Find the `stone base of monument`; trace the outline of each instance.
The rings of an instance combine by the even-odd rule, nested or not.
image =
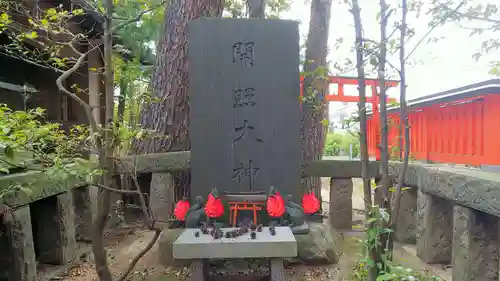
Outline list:
[[[309,232],[306,234],[295,235],[297,246],[298,254],[297,259],[287,260],[292,263],[317,264],[334,264],[338,262],[339,258],[339,250],[342,244],[342,236],[334,229],[322,223],[314,222],[308,222]]]
[[[342,244],[342,235],[336,230],[324,224],[316,222],[307,222],[309,232],[305,234],[294,234],[297,244],[297,257],[285,260],[288,262],[294,264],[333,264],[337,263],[339,256],[339,250]],[[191,260],[181,259],[175,259],[173,255],[173,245],[179,236],[183,233],[184,229],[164,229],[158,243],[159,252],[158,263],[164,266],[183,266],[189,264]],[[228,266],[223,268],[234,267],[236,263],[238,268],[246,268],[240,265],[244,262],[236,261],[230,261]],[[255,264],[255,260],[247,263],[251,263]]]
[[[207,261],[211,259],[235,259],[258,258],[264,258],[269,260],[269,277],[271,281],[281,281],[285,279],[283,264],[283,259],[288,258],[292,258],[297,256],[297,243],[293,234],[289,227],[276,227],[276,235],[271,235],[268,227],[264,227],[262,232],[256,232],[257,236],[256,239],[251,239],[250,233],[234,238],[227,238],[215,239],[210,235],[204,235],[200,233],[198,229],[185,229],[173,244],[173,257],[177,260],[187,260],[191,261],[190,272],[190,280],[197,281],[208,280],[208,270]],[[223,232],[231,231],[235,228],[223,228]],[[198,238],[195,234],[196,231],[200,234]]]
[[[316,222],[323,222],[324,218],[324,216],[320,213],[316,213],[312,214],[308,214],[306,215],[306,219],[307,221]]]
[[[291,227],[291,230],[294,235],[307,234],[308,234],[310,229],[309,230],[309,225],[308,223],[304,223],[303,225]]]

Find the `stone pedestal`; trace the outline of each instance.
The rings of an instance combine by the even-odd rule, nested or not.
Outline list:
[[[407,188],[409,189],[402,190],[400,196],[400,207],[398,211],[398,220],[396,223],[396,227],[394,235],[396,240],[401,243],[410,244],[416,244],[417,220],[417,188]],[[392,196],[392,204],[393,208],[395,208],[394,201],[395,203],[395,196]],[[392,215],[395,219],[396,210],[394,209]]]
[[[289,227],[275,227],[276,235],[271,235],[268,227],[264,227],[262,232],[256,232],[256,239],[250,239],[250,233],[234,238],[223,238],[214,240],[213,236],[201,234],[197,238],[195,234],[200,229],[185,229],[173,244],[173,257],[176,259],[190,260],[205,259],[234,259],[257,258],[289,258],[297,256],[297,242]],[[236,228],[222,228],[221,230],[225,233],[229,231],[233,231]]]
[[[76,256],[75,219],[74,207],[71,193],[66,192],[56,196],[52,196],[35,202],[31,204],[34,230],[35,234],[35,239],[39,262],[43,263],[60,265],[70,263]]]
[[[188,280],[191,281],[204,281],[208,279],[207,268],[205,261],[200,259],[201,260],[193,260],[190,265],[189,268],[189,276]]]
[[[451,263],[452,247],[453,212],[450,202],[435,196],[424,193],[419,189],[418,191],[417,210],[417,256],[429,264],[446,264]]]
[[[342,237],[338,231],[322,223],[313,222],[309,222],[309,234],[294,235],[297,242],[297,247],[298,253],[297,257],[299,261],[305,264],[317,265],[322,264],[335,264],[339,261],[341,245],[342,245]]]
[[[283,264],[283,260],[281,259],[272,259],[270,260],[269,271],[269,280],[272,281],[285,281],[285,274]]]
[[[3,275],[7,275],[7,280],[12,281],[32,281],[36,280],[37,271],[36,266],[36,258],[33,239],[30,210],[29,206],[24,206],[12,211],[12,220],[8,219],[6,224],[2,226],[7,239],[3,239],[6,245],[1,245],[1,255],[6,257],[6,259],[0,259],[0,262],[5,263],[6,266],[0,266],[0,269],[5,269],[4,274],[0,273],[0,277]]]
[[[453,280],[468,281],[499,281],[499,275],[498,238],[498,218],[482,212],[459,205],[454,206],[453,219],[454,228],[453,237],[453,253],[452,276]]]
[[[352,202],[353,184],[352,179],[341,179],[331,178],[330,185],[330,197],[329,218],[331,226],[337,229],[352,229]]]
[[[174,206],[175,205],[174,198],[175,194],[174,190],[173,175],[170,173],[152,173],[152,177],[151,181],[149,202],[152,213],[156,220],[161,223],[165,223],[169,220],[172,215]]]
[[[92,210],[89,191],[89,187],[79,187],[71,190],[71,194],[74,205],[75,221],[75,230],[76,240],[78,241],[91,242],[92,224]]]

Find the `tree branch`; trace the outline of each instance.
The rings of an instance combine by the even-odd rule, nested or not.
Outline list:
[[[128,276],[138,262],[146,253],[150,251],[150,249],[154,246],[160,235],[162,231],[163,230],[157,229],[155,229],[155,233],[153,237],[146,247],[135,256],[127,268],[118,279],[117,281],[124,281]]]
[[[420,38],[420,39],[414,47],[408,54],[405,58],[404,61],[406,62],[410,56],[414,53],[419,46],[432,32],[448,18],[458,11],[465,3],[465,1],[462,1],[456,8],[450,11],[439,21],[430,28],[424,36]]]
[[[148,221],[148,228],[155,231],[155,234],[146,247],[135,256],[127,268],[118,279],[117,281],[124,281],[140,259],[153,247],[161,234],[162,230],[154,226],[156,222],[150,209],[146,204],[145,200],[144,195],[140,190],[140,186],[138,182],[136,177],[132,177],[133,179],[136,190],[131,192],[139,194],[140,207],[145,216]],[[137,173],[136,167],[137,159],[138,158],[134,157],[134,167],[133,176]]]
[[[105,185],[98,183],[92,183],[94,186],[108,190],[112,192],[126,194],[137,194],[139,193],[135,190],[126,190],[113,188],[106,185]]]
[[[460,16],[464,17],[470,20],[475,20],[482,21],[495,24],[496,25],[500,25],[500,20],[493,19],[486,17],[483,16],[483,17],[471,15],[466,14],[461,12],[455,11],[456,14]],[[447,7],[446,8],[448,10],[452,10]]]
[[[69,91],[63,86],[63,82],[73,73],[77,71],[79,67],[83,64],[85,59],[89,53],[93,51],[101,45],[97,45],[92,48],[86,52],[82,54],[73,66],[56,79],[56,84],[59,89],[60,90],[69,96],[77,102],[83,107],[89,121],[89,124],[91,128],[91,134],[98,133],[98,127],[96,121],[93,116],[91,107],[83,100],[76,94]]]
[[[165,1],[163,1],[158,4],[151,7],[150,8],[140,12],[137,15],[135,18],[129,19],[116,25],[112,27],[111,28],[110,32],[113,33],[122,28],[130,24],[141,20],[142,16],[162,6],[167,2]]]

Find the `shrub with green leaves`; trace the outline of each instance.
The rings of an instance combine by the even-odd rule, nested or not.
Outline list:
[[[374,267],[378,268],[378,272],[377,281],[441,281],[442,279],[436,276],[422,273],[395,263],[390,257],[391,253],[387,249],[387,245],[383,245],[379,242],[384,240],[383,236],[393,232],[387,226],[390,221],[390,214],[386,209],[375,206],[369,211],[370,217],[368,221],[369,226],[365,231],[366,236],[363,241],[363,258],[358,261],[350,273],[348,281],[364,281],[368,280],[369,269]],[[374,250],[382,252],[381,261],[376,262],[369,256]]]
[[[63,131],[58,123],[45,122],[43,109],[39,108],[22,111],[14,111],[0,103],[0,174],[7,175],[15,171],[39,171],[44,173],[50,178],[56,180],[64,180],[70,176],[79,178],[86,181],[91,181],[93,176],[101,173],[86,159],[84,155],[88,147],[89,137],[89,132],[86,126],[74,126],[67,132]],[[14,183],[12,186],[0,188],[0,198],[7,193],[23,187]]]
[[[350,145],[354,146],[353,147],[353,157],[357,157],[359,154],[359,139],[352,134],[348,133],[329,133],[326,138],[324,152],[324,156],[339,156],[343,153],[348,154]]]
[[[379,281],[441,281],[444,280],[434,275],[427,273],[422,273],[406,267],[400,265],[394,264],[389,264],[390,272],[379,275],[376,280]],[[349,276],[348,281],[364,281],[368,280],[368,269],[366,264],[362,262],[358,262],[353,268]]]

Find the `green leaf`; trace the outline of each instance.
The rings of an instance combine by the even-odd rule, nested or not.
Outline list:
[[[32,189],[26,187],[20,186],[19,185],[19,190],[28,196],[31,196],[33,193]]]
[[[377,277],[376,281],[384,281],[393,280],[397,277],[392,274],[387,273],[382,275],[381,275]]]
[[[13,159],[15,155],[14,154],[14,149],[10,146],[5,146],[3,150],[3,153],[7,158],[12,159]]]
[[[25,37],[29,39],[35,39],[39,36],[38,35],[35,31],[33,31],[30,33],[25,34]]]

